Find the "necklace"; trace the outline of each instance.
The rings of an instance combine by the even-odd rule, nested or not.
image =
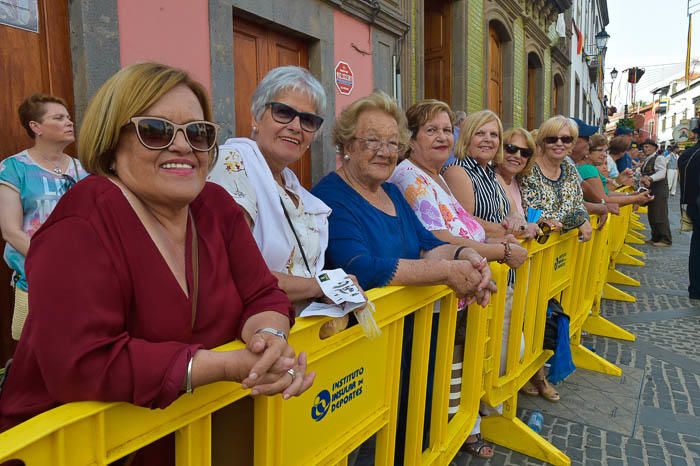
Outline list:
[[[380,210],[385,211],[386,204],[383,199],[380,192],[374,193],[373,192],[375,199],[371,199],[366,194],[371,192],[362,187],[362,189],[349,179],[346,174],[342,171],[337,171],[338,175],[354,190],[371,205]],[[380,189],[382,189],[380,185]]]

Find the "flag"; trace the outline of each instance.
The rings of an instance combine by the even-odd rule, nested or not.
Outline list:
[[[692,26],[692,15],[688,16],[689,21],[688,26],[687,45],[687,49],[685,67],[685,76],[686,88],[689,84],[690,78],[691,50]]]
[[[577,55],[579,55],[582,53],[584,46],[584,37],[582,33],[577,26],[574,20],[572,23],[577,39]]]

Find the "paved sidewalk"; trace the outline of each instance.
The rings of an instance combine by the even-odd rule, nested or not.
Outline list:
[[[670,197],[670,213],[674,243],[671,248],[656,248],[645,245],[637,247],[647,254],[645,267],[619,267],[621,271],[640,281],[641,287],[619,287],[637,297],[636,304],[603,300],[603,315],[638,336],[634,343],[593,336],[585,337],[584,344],[623,369],[623,377],[617,378],[579,369],[558,387],[562,400],[554,405],[541,399],[521,396],[519,400],[520,418],[526,421],[531,409],[540,409],[544,414],[545,422],[542,434],[571,458],[573,465],[597,466],[686,465],[700,464],[700,301],[689,300],[687,294],[688,279],[687,272],[690,233],[679,233],[679,213],[677,197]],[[489,461],[481,460],[459,453],[452,464],[456,466],[471,465],[537,465],[546,464],[496,445],[496,455]],[[642,215],[642,221],[646,224],[646,215]]]

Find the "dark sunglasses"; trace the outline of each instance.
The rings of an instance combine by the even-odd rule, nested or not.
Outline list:
[[[548,144],[555,144],[559,141],[560,141],[564,144],[570,144],[573,142],[574,138],[571,136],[550,136],[544,138],[544,142]]]
[[[513,144],[505,144],[504,146],[504,150],[509,154],[513,155],[519,152],[521,156],[525,158],[529,158],[533,155],[533,151],[529,149],[523,148],[520,147]]]
[[[537,243],[541,244],[545,244],[548,240],[552,232],[551,226],[545,222],[539,222],[538,226],[542,234],[537,235],[535,239],[536,239]]]
[[[190,147],[195,151],[208,152],[216,145],[219,125],[206,121],[194,121],[184,124],[177,124],[163,118],[157,117],[144,116],[140,117],[132,117],[129,122],[134,125],[138,139],[144,147],[153,150],[161,150],[170,146],[173,142],[178,130],[182,130],[186,140]]]
[[[267,104],[271,110],[271,115],[274,121],[281,124],[286,124],[292,122],[298,115],[301,127],[305,132],[315,132],[319,130],[324,120],[321,116],[312,113],[300,112],[293,108],[285,104],[277,102],[271,102]]]

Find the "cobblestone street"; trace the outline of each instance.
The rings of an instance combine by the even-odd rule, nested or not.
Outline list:
[[[620,266],[620,271],[640,281],[641,287],[619,287],[637,297],[636,304],[603,300],[603,315],[637,335],[637,341],[633,343],[588,335],[583,343],[623,369],[623,377],[617,378],[579,369],[558,387],[562,398],[560,403],[550,404],[540,398],[519,397],[520,418],[526,421],[531,409],[539,409],[544,415],[543,435],[571,458],[573,465],[597,466],[682,465],[700,464],[700,348],[698,344],[700,333],[700,301],[690,300],[687,295],[687,270],[690,233],[678,233],[679,211],[676,198],[669,199],[674,243],[671,248],[656,248],[646,245],[637,247],[647,254],[644,267]],[[535,465],[546,464],[496,445],[496,454],[490,461],[481,460],[460,453],[454,460],[453,465]]]

